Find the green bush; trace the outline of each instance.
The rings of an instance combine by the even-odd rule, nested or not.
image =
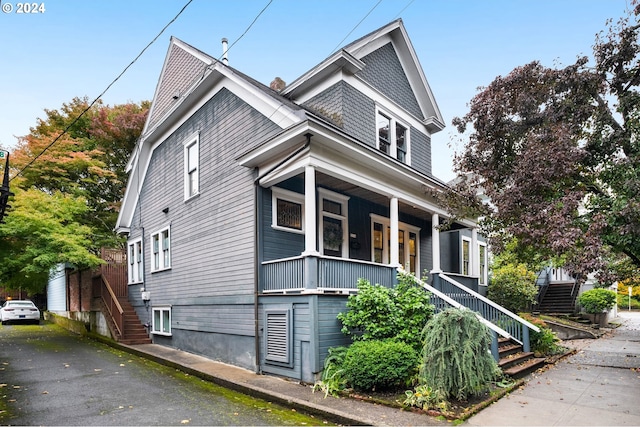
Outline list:
[[[425,329],[425,342],[423,352],[423,361],[420,371],[420,382],[443,392],[446,398],[452,397],[462,400],[469,396],[481,393],[499,374],[498,366],[489,351],[491,338],[488,328],[481,323],[473,312],[469,310],[451,308],[443,311],[434,316],[428,323]]]
[[[585,292],[580,295],[578,301],[587,314],[598,314],[613,307],[617,300],[615,292],[607,289],[596,288]]]
[[[434,306],[430,303],[429,294],[421,286],[417,285],[413,276],[402,272],[398,277],[398,285],[392,289],[377,285],[372,285],[365,279],[358,279],[358,294],[349,296],[347,303],[347,312],[338,314],[338,319],[343,323],[342,332],[357,341],[396,339],[412,346],[418,353],[422,347],[422,330],[429,319],[433,316]]]
[[[419,356],[410,345],[399,341],[389,340],[383,341],[371,340],[354,342],[348,349],[343,360],[342,369],[348,384],[355,389],[364,391],[392,389],[399,387],[406,387],[415,377],[419,363]]]
[[[506,264],[494,269],[491,281],[488,288],[488,298],[513,312],[528,311],[531,305],[535,303],[538,290],[535,283],[536,279],[535,273],[531,271],[523,264]]]
[[[617,301],[619,308],[624,309],[625,309],[629,308],[629,300],[630,298],[631,299],[631,303],[630,308],[632,309],[640,309],[640,301],[632,296],[631,298],[627,295],[624,295],[619,293],[617,296]]]

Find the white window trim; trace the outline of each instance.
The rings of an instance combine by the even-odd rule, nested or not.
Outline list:
[[[460,249],[460,275],[470,276],[472,275],[473,267],[472,262],[473,264],[473,252],[472,241],[470,237],[462,236],[461,240]],[[467,274],[464,273],[464,241],[468,242],[469,252],[469,262]]]
[[[185,202],[199,195],[200,193],[200,160],[199,137],[199,132],[197,132],[183,142],[184,173],[184,198]],[[198,187],[194,194],[189,194],[189,186],[190,182],[189,177],[189,172],[188,168],[189,164],[189,157],[188,159],[189,148],[193,147],[194,145],[197,149],[198,153],[198,160],[196,168],[197,179]]]
[[[484,282],[478,284],[481,286],[488,286],[488,259],[487,244],[484,242],[478,242],[478,263],[479,261],[478,270],[478,274],[482,276],[478,278],[484,280]],[[484,273],[482,273],[480,268],[483,260],[480,257],[480,247],[484,247]]]
[[[397,118],[397,116],[379,106],[376,106],[375,115],[376,119],[375,134],[376,148],[380,151],[378,129],[377,125],[378,115],[382,114],[390,119],[390,141],[389,156],[399,161],[397,157],[396,124],[400,125],[406,129],[405,133],[406,145],[406,158],[403,164],[411,165],[411,137],[410,132],[411,126],[405,122]]]
[[[128,241],[127,244],[127,250],[128,284],[136,284],[143,283],[144,279],[144,248],[142,244],[142,236]],[[131,247],[133,247],[135,256],[134,258],[133,267],[134,268],[132,271],[131,254]],[[142,246],[140,254],[140,259],[138,259],[138,252],[136,249],[136,244],[140,244]],[[141,271],[137,268],[139,263],[142,263]],[[137,277],[139,270],[140,272],[140,277]]]
[[[271,187],[272,197],[272,222],[271,227],[274,229],[294,233],[301,234],[305,234],[305,205],[304,201],[306,197],[302,194],[276,187]],[[277,225],[277,200],[279,199],[287,201],[301,205],[301,230]]]
[[[153,273],[167,270],[171,269],[171,263],[172,259],[171,250],[171,230],[169,225],[151,234],[150,241],[150,258],[151,272]],[[164,231],[168,231],[168,239],[169,245],[168,249],[169,255],[168,265],[164,265],[164,249],[162,246],[162,234]],[[160,267],[156,268],[155,267],[154,239],[155,236],[159,236],[159,261]]]
[[[319,246],[321,254],[324,255],[324,244],[323,221],[323,216],[342,220],[343,224],[342,249],[341,247],[342,258],[349,258],[348,208],[348,201],[351,197],[331,191],[324,188],[318,188],[317,192],[319,197],[318,204],[319,219],[318,224],[318,232]],[[342,206],[341,210],[344,214],[340,215],[323,211],[323,200],[326,199],[336,203],[340,203]]]
[[[371,213],[370,215],[371,221],[370,227],[371,239],[371,261],[373,261],[375,256],[373,243],[374,223],[381,223],[383,226],[383,264],[389,264],[389,251],[387,245],[390,240],[389,232],[390,224],[390,219],[386,217]],[[413,233],[417,235],[416,246],[416,274],[420,274],[420,234],[421,228],[408,224],[402,222],[398,222],[399,230],[403,230],[405,235],[404,238],[406,248],[408,248],[409,237],[409,233]],[[399,260],[404,268],[409,263],[410,257],[409,251],[405,249],[405,260]]]
[[[172,321],[172,310],[170,305],[168,306],[154,306],[152,309],[152,324],[151,333],[155,335],[172,336],[172,329],[171,325]],[[163,312],[166,311],[169,313],[169,320],[168,318],[169,323],[168,332],[164,332],[163,329],[164,329],[162,324],[157,326],[156,328],[155,313],[157,311]],[[162,323],[163,322],[164,316],[161,313],[160,317]]]

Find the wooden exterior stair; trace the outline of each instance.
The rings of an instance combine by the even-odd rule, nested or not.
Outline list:
[[[124,336],[119,339],[118,341],[124,344],[130,345],[145,344],[150,344],[152,341],[149,336],[147,329],[140,320],[132,305],[126,300],[119,298],[119,301],[124,311]]]
[[[499,360],[498,365],[505,375],[515,378],[520,378],[530,373],[545,365],[546,358],[536,358],[533,352],[524,352],[522,345],[509,339],[503,338],[498,339]]]
[[[103,251],[102,258],[108,262],[101,266],[99,273],[93,277],[93,296],[99,300],[100,308],[106,320],[112,336],[118,342],[129,345],[144,344],[152,343],[147,329],[140,320],[135,310],[128,299],[126,252],[118,250]]]

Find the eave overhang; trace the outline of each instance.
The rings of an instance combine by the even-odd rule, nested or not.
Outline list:
[[[445,183],[433,177],[421,173],[407,165],[381,153],[376,149],[354,139],[315,117],[310,117],[305,121],[297,124],[253,150],[242,155],[238,160],[240,165],[257,169],[259,185],[268,188],[303,172],[306,166],[312,166],[318,171],[354,184],[388,198],[397,197],[405,203],[431,213],[437,213],[444,217],[448,216],[446,209],[438,206],[429,194],[432,190],[445,191],[449,189]],[[469,220],[458,221],[465,226],[475,226],[475,221]],[[309,146],[304,149],[308,134],[311,134]],[[291,156],[297,150],[301,151]]]

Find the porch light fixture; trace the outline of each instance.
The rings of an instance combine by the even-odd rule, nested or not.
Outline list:
[[[162,211],[163,213],[167,214],[169,211],[169,207],[165,207]]]

